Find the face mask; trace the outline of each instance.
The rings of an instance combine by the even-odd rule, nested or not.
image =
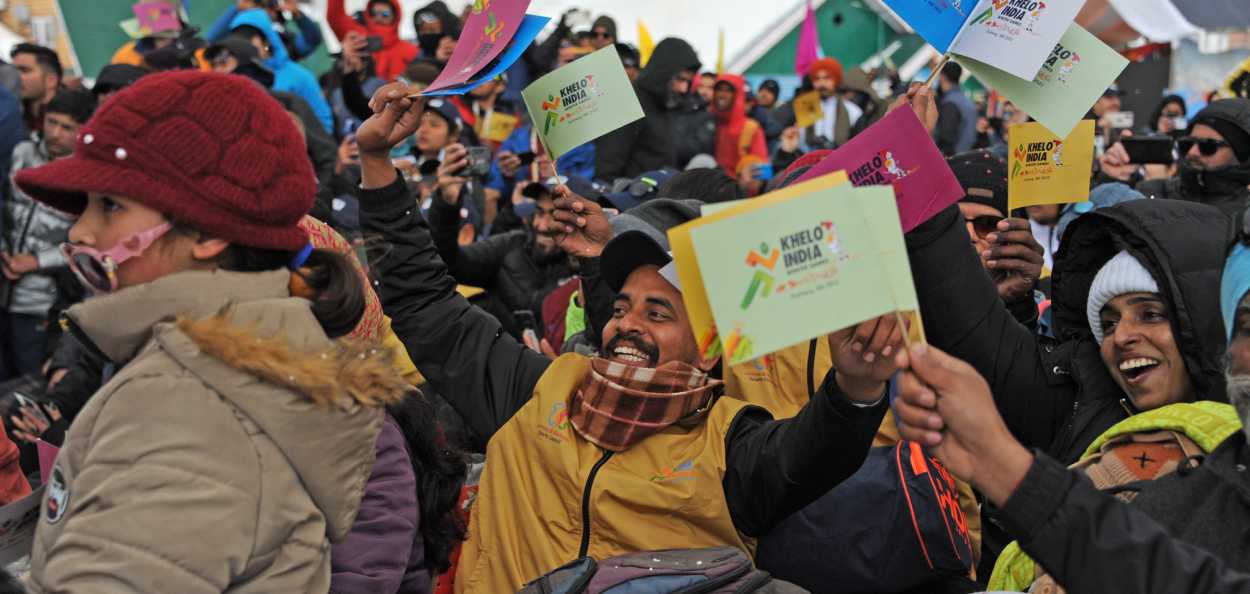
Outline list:
[[[172,229],[172,225],[167,222],[147,230],[134,234],[118,243],[108,250],[101,251],[85,246],[67,243],[61,245],[61,250],[75,275],[84,286],[99,293],[110,293],[117,290],[118,286],[117,270],[122,263],[142,254],[158,239]]]
[[[436,52],[443,35],[442,33],[422,33],[418,35],[418,43],[424,55],[433,56]]]

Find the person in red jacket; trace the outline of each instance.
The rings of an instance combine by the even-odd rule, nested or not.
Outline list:
[[[716,119],[715,160],[725,173],[738,179],[751,196],[758,193],[763,184],[756,178],[752,169],[756,165],[768,163],[768,153],[762,128],[757,122],[746,115],[745,80],[740,76],[722,73],[717,80],[710,109]]]
[[[327,7],[327,22],[341,42],[348,33],[354,31],[362,35],[380,37],[382,49],[372,52],[376,75],[387,81],[392,81],[403,72],[407,65],[418,57],[420,51],[416,45],[400,39],[398,30],[400,25],[400,15],[398,2],[394,0],[369,0],[364,16],[365,24],[361,24],[348,15],[344,7],[344,0],[329,0]]]

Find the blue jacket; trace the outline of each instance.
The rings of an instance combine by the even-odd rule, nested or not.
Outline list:
[[[596,154],[594,142],[588,142],[574,149],[557,159],[556,164],[557,172],[563,176],[578,175],[588,180],[594,179]],[[519,169],[515,178],[505,178],[498,166],[498,159],[492,162],[490,175],[485,186],[500,192],[504,198],[509,198],[515,187],[516,182],[528,175],[528,168]],[[531,125],[527,124],[517,127],[501,145],[496,155],[505,151],[520,155],[531,150]]]
[[[319,84],[311,72],[291,59],[281,39],[273,29],[269,15],[262,9],[250,9],[238,13],[231,22],[230,27],[232,31],[242,26],[250,26],[265,32],[273,55],[263,63],[276,74],[272,90],[287,92],[297,95],[306,101],[321,122],[327,133],[334,134],[332,110],[322,94]]]
[[[289,25],[285,28],[291,35],[292,44],[288,49],[294,60],[299,61],[315,52],[318,47],[323,43],[323,36],[319,25],[301,11],[294,13],[292,21],[297,25],[293,33]],[[226,37],[230,32],[233,21],[240,11],[232,4],[210,25],[205,35],[206,39],[211,43],[215,43]]]

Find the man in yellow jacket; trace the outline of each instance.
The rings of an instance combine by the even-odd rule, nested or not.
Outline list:
[[[403,86],[387,85],[371,101],[375,114],[356,132],[362,161],[362,219],[369,232],[380,234],[393,248],[373,268],[384,307],[419,370],[480,434],[489,437],[486,467],[456,577],[456,592],[508,592],[578,556],[602,558],[633,551],[730,545],[752,553],[754,538],[830,489],[859,468],[885,412],[885,381],[894,371],[891,354],[901,342],[901,332],[888,316],[828,336],[837,370],[825,377],[817,395],[794,418],[776,422],[767,411],[734,398],[720,398],[719,361],[700,358],[662,235],[636,231],[616,237],[602,252],[604,279],[617,293],[613,317],[602,334],[604,349],[595,359],[570,354],[553,361],[523,347],[501,330],[498,321],[460,297],[433,245],[428,228],[405,185],[390,163],[389,150],[418,127],[423,104],[405,97]],[[564,209],[564,249],[586,257],[612,233],[602,218],[578,216],[595,206],[563,191],[556,207]],[[454,174],[460,163],[448,163],[443,170]]]

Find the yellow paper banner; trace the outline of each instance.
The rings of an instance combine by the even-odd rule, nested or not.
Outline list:
[[[793,107],[796,119],[796,126],[800,128],[806,128],[813,125],[824,117],[823,109],[819,92],[812,91],[798,96],[793,101]]]
[[[1011,126],[1009,130],[1009,209],[1013,211],[1018,208],[1037,205],[1056,204],[1088,201],[1094,148],[1094,121],[1085,119],[1064,139],[1058,138],[1040,123],[1033,122]]]

